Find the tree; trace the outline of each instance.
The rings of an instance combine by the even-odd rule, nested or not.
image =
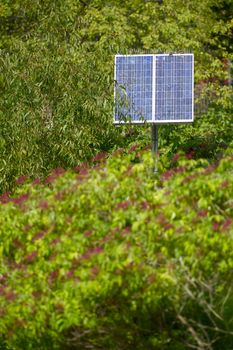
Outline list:
[[[183,1],[166,0],[162,2],[154,1],[130,0],[123,3],[119,1],[78,1],[74,0],[44,1],[15,0],[11,2],[6,1],[2,2],[1,23],[0,27],[2,54],[2,94],[0,118],[2,127],[0,132],[1,166],[1,191],[8,190],[14,187],[14,179],[23,174],[34,176],[44,176],[56,166],[72,167],[82,160],[86,160],[100,150],[109,150],[115,144],[122,141],[118,131],[112,125],[113,95],[113,54],[148,50],[153,52],[192,51],[195,55],[195,70],[196,82],[204,81],[204,90],[201,86],[202,95],[209,100],[208,105],[217,98],[221,107],[222,97],[231,94],[224,89],[220,89],[219,82],[224,80],[227,74],[222,59],[230,59],[232,21],[227,19],[227,26],[222,26],[224,13],[218,16],[216,10],[217,2],[213,0],[193,2],[189,0]],[[228,36],[229,40],[222,41],[222,35]]]

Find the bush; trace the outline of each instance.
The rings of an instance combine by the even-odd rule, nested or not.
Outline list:
[[[233,186],[232,177],[233,165],[232,148],[228,149],[218,163],[210,165],[206,160],[195,160],[178,153],[174,158],[174,167],[164,172],[157,178],[151,173],[152,163],[150,153],[134,145],[126,151],[120,149],[106,159],[106,154],[100,154],[93,159],[93,167],[89,167],[84,163],[75,169],[76,173],[57,169],[48,177],[45,184],[38,184],[39,180],[21,185],[14,197],[6,193],[1,196],[0,235],[1,240],[0,309],[1,341],[11,349],[138,349],[184,349],[195,347],[199,349],[220,349],[224,345],[232,347],[232,275],[233,257],[231,248],[233,233]],[[19,178],[18,183],[28,182],[26,178]]]

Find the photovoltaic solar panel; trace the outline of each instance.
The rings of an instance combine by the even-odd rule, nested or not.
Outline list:
[[[171,55],[166,56],[156,56],[156,86],[155,90],[156,92],[155,99],[156,103],[155,116],[155,120],[192,120],[192,97],[193,93],[192,84],[192,55]]]
[[[145,119],[147,120],[151,120],[152,114],[152,106],[153,102],[152,85],[153,60],[153,56],[116,56],[115,75],[115,91],[116,105],[115,116],[116,120],[125,120],[126,117],[132,121],[137,121]]]
[[[194,63],[193,54],[161,54],[159,55],[117,55],[115,58],[115,87],[114,91],[115,101],[114,123],[120,123],[129,121],[133,123],[141,123],[145,121],[152,123],[193,122],[193,69]]]

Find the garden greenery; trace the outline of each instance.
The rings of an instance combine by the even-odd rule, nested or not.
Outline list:
[[[221,86],[228,77],[228,69],[225,62],[232,59],[232,1],[226,0],[186,1],[169,0],[157,1],[128,0],[122,4],[122,1],[90,0],[51,0],[47,3],[43,0],[34,1],[28,0],[2,0],[0,7],[0,39],[1,61],[0,68],[1,102],[0,115],[0,193],[14,189],[16,179],[23,174],[32,178],[45,177],[55,168],[62,167],[66,169],[74,167],[78,162],[87,160],[100,151],[109,151],[116,145],[123,147],[129,142],[121,134],[121,129],[115,129],[112,122],[113,116],[113,72],[114,57],[115,53],[144,52],[193,52],[195,56],[196,110],[197,115],[209,114],[199,123],[195,123],[190,146],[189,144],[190,134],[178,141],[178,145],[186,144],[186,148],[193,147],[194,141],[210,145],[211,151],[206,153],[208,158],[213,156],[220,135],[229,139],[230,134],[223,124],[228,122],[228,130],[231,126],[229,120],[232,115],[232,86]],[[177,138],[173,133],[173,128],[167,128],[165,141],[167,145],[177,144]],[[143,138],[149,138],[146,130]]]
[[[38,178],[31,184],[24,176],[18,179],[18,191],[13,195],[6,193],[1,196],[0,235],[1,240],[0,313],[1,342],[8,349],[186,349],[190,347],[201,349],[217,349],[232,346],[232,277],[233,257],[232,253],[233,225],[233,154],[232,147],[228,148],[217,162],[211,165],[204,159],[193,160],[193,154],[176,154],[172,159],[173,166],[156,178],[151,171],[153,164],[150,151],[135,144],[127,150],[119,149],[111,157],[101,153],[95,157],[91,166],[82,163],[71,172],[58,168],[41,184]]]
[[[233,262],[232,246],[233,234],[233,169],[232,86],[229,78],[233,47],[232,0],[160,0],[156,1],[128,0],[55,0],[2,0],[0,6],[0,84],[2,93],[0,101],[0,350],[73,350],[77,349],[142,350],[220,350],[233,348],[233,324],[232,320],[233,300],[232,272]],[[158,175],[152,174],[153,159],[149,150],[150,130],[146,124],[140,127],[128,125],[113,127],[113,76],[114,54],[134,52],[193,52],[195,57],[195,122],[191,125],[164,125],[159,128],[159,150]]]

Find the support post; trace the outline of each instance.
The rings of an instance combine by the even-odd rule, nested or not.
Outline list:
[[[156,174],[158,171],[158,127],[160,127],[156,124],[152,124],[151,128],[152,140],[152,155],[154,162],[154,167],[153,172]]]

